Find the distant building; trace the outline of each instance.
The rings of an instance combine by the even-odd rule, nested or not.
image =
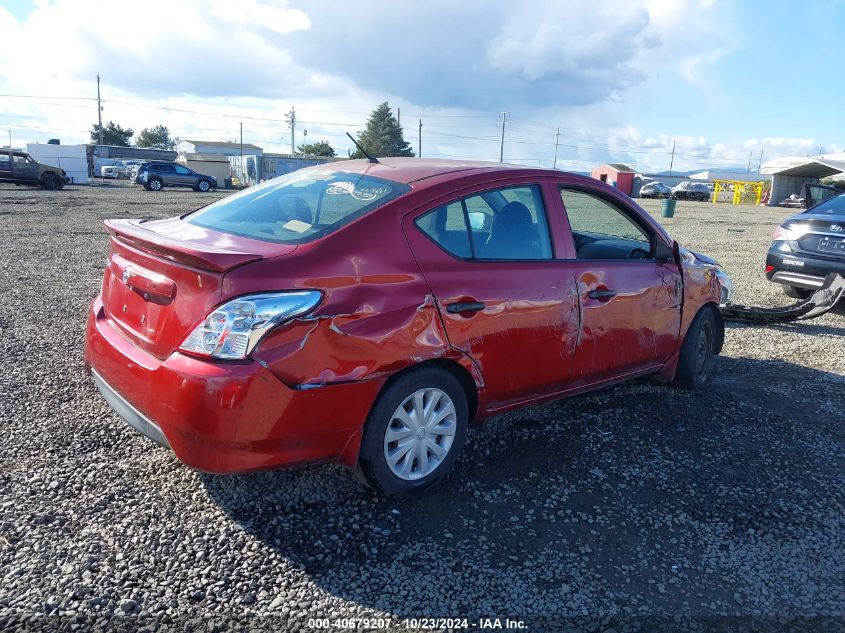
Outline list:
[[[735,171],[715,169],[707,170],[690,174],[688,179],[701,181],[728,180],[744,182],[757,182],[768,179],[757,172],[739,171]]]
[[[607,163],[599,166],[592,170],[590,175],[594,178],[615,187],[627,195],[632,195],[633,184],[636,174],[635,170],[624,164],[612,163]]]
[[[831,157],[827,156],[813,157],[799,156],[785,157],[769,161],[762,166],[761,173],[771,177],[771,193],[768,204],[772,206],[776,206],[792,194],[803,195],[803,185],[816,183],[823,178],[834,177],[845,172],[845,155],[839,154]]]
[[[222,154],[203,154],[192,153],[188,154],[182,154],[177,157],[176,162],[180,163],[193,170],[204,175],[212,176],[216,179],[218,187],[226,187],[226,182],[230,179],[231,171],[231,166],[228,157]]]
[[[253,185],[263,180],[268,180],[303,168],[347,159],[313,156],[291,156],[290,154],[268,153],[260,155],[252,154],[247,154],[245,149],[243,157],[237,155],[228,157],[232,170],[232,174],[244,185]]]
[[[187,140],[188,139],[179,141],[176,148],[179,154],[221,154],[228,156],[252,155],[262,156],[263,152],[262,148],[252,144],[246,143],[242,145],[238,143],[219,141]]]

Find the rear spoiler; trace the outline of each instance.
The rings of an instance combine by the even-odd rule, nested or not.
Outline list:
[[[114,239],[140,250],[152,253],[170,260],[188,265],[199,269],[218,272],[224,272],[241,265],[264,258],[259,254],[229,250],[205,244],[200,246],[195,243],[175,239],[143,227],[140,220],[116,219],[104,221],[105,227]]]
[[[758,324],[773,324],[812,319],[831,311],[845,294],[845,277],[836,273],[831,273],[826,277],[822,286],[804,301],[780,308],[767,308],[728,304],[719,307],[724,320],[738,322]]]

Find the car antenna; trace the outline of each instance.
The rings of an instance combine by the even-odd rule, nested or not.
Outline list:
[[[352,136],[349,132],[346,132],[346,135],[351,139],[360,152],[366,156],[370,163],[379,163],[378,159],[374,157],[367,153],[361,145]]]

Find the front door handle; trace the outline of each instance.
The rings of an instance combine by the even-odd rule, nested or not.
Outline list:
[[[617,295],[617,291],[609,289],[602,289],[600,290],[592,290],[587,293],[587,297],[594,299],[609,299]]]
[[[477,312],[483,310],[485,306],[485,304],[481,302],[458,302],[447,304],[446,308],[447,312],[454,314],[469,312]]]

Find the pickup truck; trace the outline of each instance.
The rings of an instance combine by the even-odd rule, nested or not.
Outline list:
[[[56,190],[61,189],[71,181],[65,171],[58,167],[42,164],[33,159],[28,153],[17,151],[0,152],[0,182],[12,183],[17,185],[38,186],[48,190]]]

